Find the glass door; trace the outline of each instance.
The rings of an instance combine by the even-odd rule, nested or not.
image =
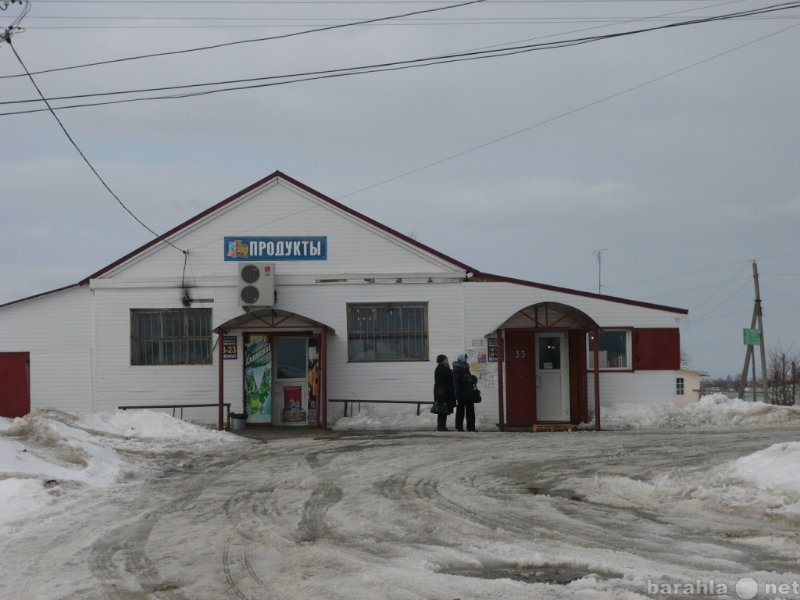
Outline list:
[[[280,408],[274,416],[276,420],[275,424],[284,425],[306,425],[308,421],[308,341],[306,337],[288,337],[280,336],[274,338],[275,354],[275,392],[277,404]]]
[[[537,390],[536,397],[536,405],[537,421],[569,421],[570,417],[569,408],[569,389],[567,339],[565,333],[561,332],[536,333],[536,362],[537,366],[536,383]]]

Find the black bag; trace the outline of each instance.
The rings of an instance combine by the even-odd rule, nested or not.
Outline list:
[[[473,395],[472,402],[475,403],[480,403],[482,399],[480,390],[479,390],[476,385],[473,390]]]
[[[431,412],[435,414],[439,414],[447,411],[442,411],[443,402],[440,398],[440,392],[434,384],[433,393],[434,391],[434,398],[433,403],[431,408]]]
[[[431,413],[438,414],[450,414],[452,411],[447,405],[445,401],[440,399],[435,399],[432,405],[431,409]]]

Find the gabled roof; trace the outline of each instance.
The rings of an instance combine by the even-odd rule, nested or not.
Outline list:
[[[468,272],[475,272],[471,267],[421,243],[366,216],[328,197],[279,171],[275,171],[271,174],[200,213],[140,247],[111,264],[96,272],[81,281],[79,285],[87,284],[91,279],[99,277],[148,249],[167,240],[188,227],[230,204],[252,191],[273,181],[280,179],[347,213],[404,241],[457,266]]]
[[[78,286],[87,285],[93,279],[98,278],[149,249],[161,243],[168,243],[171,237],[256,189],[278,179],[282,180],[312,195],[318,199],[367,223],[405,242],[439,258],[467,272],[468,280],[500,282],[510,283],[552,291],[598,299],[681,314],[688,314],[688,310],[560,287],[481,272],[464,263],[446,255],[352,209],[292,178],[278,170],[185,221],[75,284],[27,297],[0,305],[6,306]]]

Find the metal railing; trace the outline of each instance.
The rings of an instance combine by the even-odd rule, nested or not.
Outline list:
[[[329,403],[344,403],[344,416],[348,417],[348,404],[373,403],[398,404],[411,404],[416,405],[416,414],[420,416],[421,409],[421,405],[433,405],[432,401],[397,400],[380,400],[358,399],[328,399]]]
[[[172,409],[172,416],[176,417],[176,410],[180,410],[178,419],[179,418],[183,421],[183,412],[184,408],[198,408],[219,407],[219,403],[210,403],[206,404],[172,404],[150,405],[134,405],[118,406],[118,409],[122,410],[135,409]],[[231,403],[222,403],[226,410],[226,419],[227,425],[226,429],[230,431],[230,409]]]

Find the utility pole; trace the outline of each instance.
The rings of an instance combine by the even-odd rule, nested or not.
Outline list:
[[[593,253],[596,257],[598,265],[598,294],[602,293],[601,292],[601,273],[602,257],[602,253],[609,249],[605,249],[597,250]]]
[[[754,352],[753,346],[757,343],[760,347],[761,370],[762,378],[763,401],[767,404],[769,400],[768,391],[768,376],[766,368],[766,357],[763,324],[763,314],[761,302],[757,265],[754,260],[752,266],[754,283],[755,297],[753,312],[750,329],[745,331],[745,343],[747,343],[747,349],[740,382],[739,398],[743,399],[749,364]],[[756,400],[755,383],[755,361],[753,358],[753,399]],[[759,335],[755,337],[755,331],[758,331]]]

